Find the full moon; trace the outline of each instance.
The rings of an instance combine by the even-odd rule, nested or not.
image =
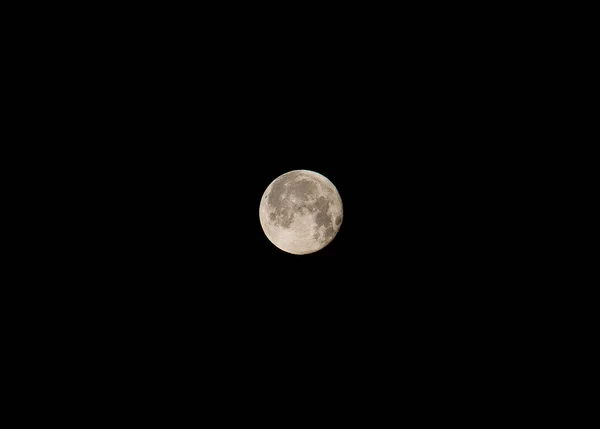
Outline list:
[[[259,217],[264,232],[268,239],[278,248],[288,253],[300,255],[313,253],[327,246],[335,238],[343,219],[343,210],[341,198],[334,184],[321,174],[307,170],[295,170],[284,174],[275,179],[267,188],[262,196],[259,211]]]

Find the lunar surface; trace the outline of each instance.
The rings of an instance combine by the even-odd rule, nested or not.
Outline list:
[[[266,189],[261,199],[259,214],[260,221],[264,232],[270,241],[280,249],[286,252],[299,255],[313,253],[327,246],[335,238],[343,219],[343,210],[341,198],[334,184],[321,174],[307,170],[295,170],[284,174],[275,179]]]

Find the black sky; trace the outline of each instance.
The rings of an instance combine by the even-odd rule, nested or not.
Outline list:
[[[440,368],[436,358],[442,352],[450,363],[454,350],[471,348],[494,329],[493,316],[509,281],[503,267],[514,261],[502,236],[507,230],[504,220],[519,215],[503,207],[500,185],[511,177],[499,161],[510,145],[502,124],[508,114],[498,95],[507,88],[492,71],[498,69],[488,55],[494,43],[464,33],[450,23],[438,27],[427,13],[420,21],[407,16],[368,23],[334,15],[310,26],[282,22],[268,29],[242,17],[236,21],[203,26],[193,19],[157,26],[156,22],[130,18],[109,36],[85,41],[75,57],[78,70],[69,75],[77,89],[70,100],[70,137],[82,143],[63,153],[78,173],[64,178],[77,196],[65,221],[76,226],[67,263],[76,282],[87,285],[77,306],[83,314],[97,314],[97,331],[109,332],[133,353],[159,343],[158,356],[173,350],[188,369],[208,354],[213,363],[228,366],[229,374],[253,378],[260,367],[269,373],[299,357],[310,364],[295,372],[296,377],[308,376],[312,364],[343,379],[353,357],[363,356],[375,374],[379,362],[394,361],[398,347],[405,356],[405,368]],[[257,214],[261,196],[273,179],[295,168],[319,172],[335,183],[344,204],[344,222],[331,245],[311,255],[295,256],[278,250],[263,234]]]
[[[358,27],[342,20],[336,26],[325,20],[311,29],[281,25],[263,31],[249,26],[232,27],[187,25],[169,26],[167,31],[137,31],[121,38],[99,40],[102,55],[91,42],[83,52],[80,78],[86,86],[80,97],[94,100],[94,114],[82,115],[79,125],[93,155],[80,168],[99,172],[93,183],[105,204],[96,204],[101,251],[107,256],[106,266],[123,270],[126,277],[159,289],[168,284],[218,294],[224,284],[245,296],[252,290],[283,293],[288,290],[314,290],[333,299],[343,290],[357,290],[371,298],[400,289],[413,294],[423,282],[445,294],[446,283],[463,283],[475,276],[473,258],[481,263],[485,256],[478,250],[491,230],[484,220],[491,210],[486,199],[494,185],[488,181],[501,135],[485,102],[497,92],[497,83],[486,79],[486,45],[468,42],[457,31],[452,38],[443,37],[448,26],[429,33],[416,24]],[[325,175],[338,187],[345,207],[344,223],[336,239],[325,250],[303,257],[285,254],[274,247],[263,234],[257,217],[261,193],[276,176],[294,169],[310,169]]]

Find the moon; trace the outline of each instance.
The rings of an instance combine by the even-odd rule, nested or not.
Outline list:
[[[339,230],[343,220],[343,207],[341,198],[336,187],[324,176],[311,170],[293,170],[278,177],[269,185],[262,196],[259,211],[260,222],[266,236],[275,246],[284,251],[292,254],[301,255],[313,253],[322,249],[334,239]]]

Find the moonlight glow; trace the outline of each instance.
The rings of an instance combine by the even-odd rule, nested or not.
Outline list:
[[[271,242],[280,249],[286,252],[294,254],[306,254],[315,252],[325,247],[333,240],[339,229],[343,219],[343,209],[340,196],[335,186],[325,177],[318,173],[307,170],[295,170],[284,174],[275,179],[264,192],[260,205],[259,216],[263,230]]]

